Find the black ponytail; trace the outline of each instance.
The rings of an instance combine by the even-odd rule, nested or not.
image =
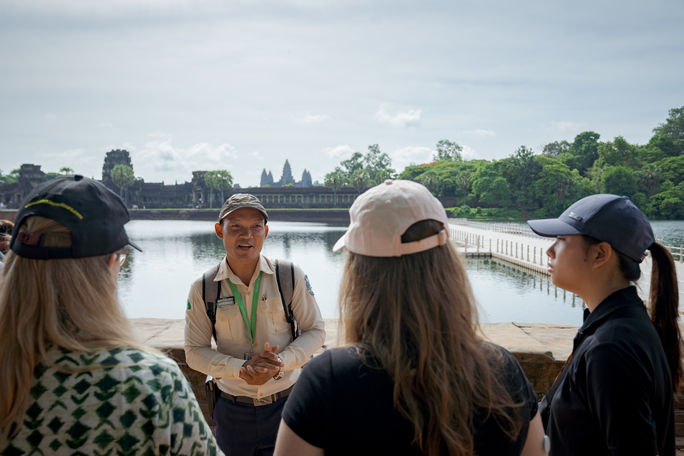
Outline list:
[[[679,298],[676,271],[672,255],[665,247],[656,242],[649,247],[652,260],[652,265],[650,291],[650,312],[652,321],[658,333],[666,355],[671,372],[673,389],[677,392],[682,374],[682,366],[680,356],[680,342],[681,336],[678,323],[679,311]]]

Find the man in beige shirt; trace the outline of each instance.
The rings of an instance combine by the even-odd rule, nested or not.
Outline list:
[[[203,298],[203,290],[206,286],[201,277],[192,284],[188,299],[185,330],[185,350],[187,363],[192,368],[213,377],[221,393],[214,410],[214,421],[217,441],[224,452],[234,455],[272,455],[282,408],[299,374],[301,367],[323,343],[325,338],[324,323],[307,277],[299,267],[294,266],[294,288],[292,296],[292,314],[299,327],[299,335],[293,340],[291,327],[286,318],[276,277],[274,262],[261,254],[263,243],[268,234],[267,212],[257,198],[248,194],[235,194],[224,203],[215,226],[217,237],[223,241],[226,256],[208,279],[219,283],[215,314],[215,332],[216,350],[211,345],[213,329]]]

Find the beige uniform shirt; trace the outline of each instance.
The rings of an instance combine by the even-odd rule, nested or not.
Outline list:
[[[282,391],[293,385],[300,373],[300,367],[308,361],[312,354],[322,346],[325,338],[325,327],[313,292],[304,273],[298,266],[294,267],[295,283],[292,306],[293,313],[301,331],[300,336],[292,342],[291,328],[286,319],[276,279],[274,263],[261,254],[259,264],[247,286],[232,272],[224,258],[214,279],[220,281],[221,297],[231,297],[233,293],[226,279],[230,280],[236,287],[242,298],[247,314],[251,318],[254,283],[259,273],[263,272],[260,288],[256,322],[255,347],[251,345],[250,336],[237,303],[217,307],[216,322],[217,349],[211,348],[212,328],[202,297],[202,278],[197,279],[192,285],[189,293],[185,324],[185,347],[186,361],[191,368],[215,378],[220,389],[229,394],[260,398]],[[279,354],[284,364],[282,378],[278,380],[271,379],[262,385],[249,385],[239,377],[239,370],[245,360],[245,354],[263,352],[264,342],[279,346]]]

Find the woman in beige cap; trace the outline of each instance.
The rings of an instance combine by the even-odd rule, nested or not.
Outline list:
[[[348,251],[340,293],[340,314],[347,346],[329,350],[311,361],[305,369],[285,407],[276,446],[276,455],[368,454],[531,455],[544,454],[543,435],[535,394],[516,360],[504,348],[483,341],[477,333],[476,311],[471,289],[463,264],[448,240],[448,227],[444,207],[422,184],[401,180],[384,182],[362,194],[351,207],[351,226],[333,249]]]

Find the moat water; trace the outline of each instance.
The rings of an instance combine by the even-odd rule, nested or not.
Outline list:
[[[205,271],[221,260],[225,253],[221,241],[215,237],[212,221],[151,221],[135,220],[126,225],[130,237],[141,246],[143,252],[133,251],[119,277],[119,296],[128,318],[149,317],[183,319],[190,284]],[[542,322],[581,325],[583,305],[581,299],[554,287],[547,278],[537,274],[522,271],[505,263],[488,260],[468,260],[466,265],[478,304],[480,320],[484,322]],[[332,247],[346,227],[315,223],[289,222],[269,222],[270,230],[262,252],[268,257],[288,259],[300,265],[308,275],[324,318],[337,318],[337,299],[345,253],[332,253]],[[684,222],[656,222],[654,228],[658,234],[658,223],[670,224],[665,229],[668,238],[678,245],[684,244]]]

